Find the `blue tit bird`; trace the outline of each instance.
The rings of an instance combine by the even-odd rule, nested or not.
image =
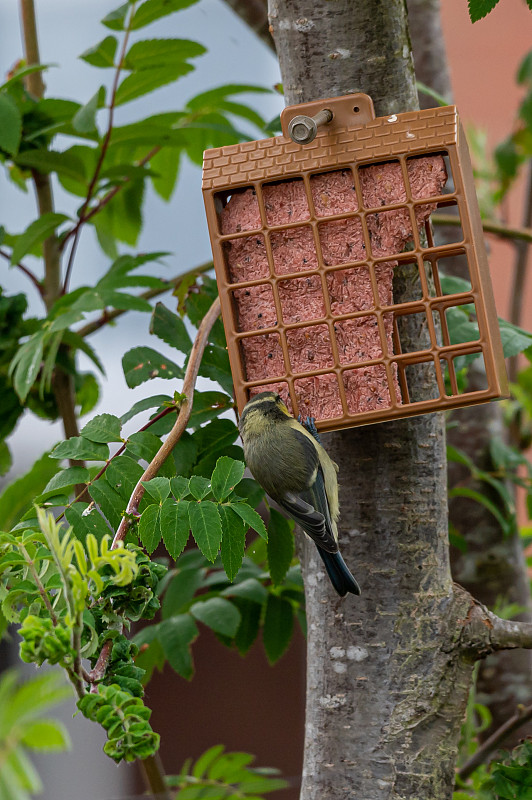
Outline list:
[[[246,463],[254,477],[266,492],[306,533],[316,544],[332,584],[339,595],[344,596],[349,592],[360,595],[360,587],[350,572],[339,551],[337,524],[339,512],[337,474],[338,468],[316,438],[292,416],[278,394],[267,390],[254,396],[244,407],[239,424]]]

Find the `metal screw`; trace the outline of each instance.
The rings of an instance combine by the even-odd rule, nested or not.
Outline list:
[[[317,134],[317,128],[321,125],[330,123],[333,117],[333,113],[328,109],[323,109],[314,116],[299,115],[294,117],[290,122],[288,126],[288,132],[290,137],[295,143],[302,144],[307,144],[313,141]]]

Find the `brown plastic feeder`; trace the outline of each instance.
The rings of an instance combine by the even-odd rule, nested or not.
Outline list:
[[[285,108],[281,118],[284,136],[208,150],[204,153],[203,190],[235,392],[239,413],[252,395],[270,388],[279,391],[295,415],[314,416],[318,430],[332,430],[480,403],[503,396],[507,391],[506,373],[467,144],[454,106],[375,118],[371,99],[367,95],[355,94]],[[452,207],[460,220],[454,243],[435,245],[428,217]],[[461,258],[468,268],[472,290],[453,292],[439,278],[450,258]],[[466,392],[459,371],[471,357],[484,359],[486,385]],[[395,266],[410,263],[411,296],[408,302],[394,303],[392,284]],[[479,336],[471,325],[454,326],[452,341],[446,319],[453,313],[468,322],[460,307],[474,310]],[[422,333],[416,350],[411,345],[403,321],[409,318]],[[412,377],[418,369],[424,372],[423,394],[418,398]],[[289,138],[289,124],[294,138],[310,142],[302,145]],[[310,131],[313,114],[319,126]]]

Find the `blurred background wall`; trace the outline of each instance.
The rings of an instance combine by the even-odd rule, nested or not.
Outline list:
[[[196,674],[190,685],[169,670],[154,677],[147,690],[147,702],[153,709],[152,726],[162,734],[162,758],[167,771],[177,771],[187,756],[195,758],[216,743],[257,754],[257,764],[275,766],[293,781],[293,788],[278,794],[279,800],[295,800],[302,756],[304,712],[304,642],[298,630],[288,652],[273,669],[268,666],[259,642],[245,659],[225,649],[206,628],[194,646]],[[514,79],[518,65],[532,43],[532,17],[523,0],[502,0],[490,16],[472,26],[467,15],[466,0],[444,0],[441,7],[455,100],[464,122],[486,128],[492,146],[510,131],[521,94]],[[195,61],[197,70],[170,88],[161,88],[142,114],[179,108],[188,97],[216,85],[245,82],[271,86],[281,80],[275,57],[220,0],[202,0],[198,4],[151,27],[150,35],[196,39],[207,47],[209,54]],[[97,72],[76,57],[107,34],[97,21],[115,6],[108,0],[92,0],[91,4],[66,0],[36,0],[43,62],[59,64],[45,75],[48,95],[74,98],[86,102],[96,90]],[[72,733],[74,748],[70,755],[45,756],[39,764],[45,787],[44,800],[63,800],[75,794],[77,800],[110,800],[143,791],[133,767],[117,768],[102,754],[103,734],[67,708],[62,713]],[[171,250],[163,275],[169,277],[211,258],[200,189],[201,170],[184,162],[178,189],[169,206],[150,194],[147,201],[144,226],[138,250]],[[147,315],[130,312],[113,328],[96,334],[91,342],[102,355],[107,373],[98,410],[121,414],[143,395],[167,391],[168,384],[159,380],[130,391],[124,382],[120,360],[124,351],[130,347],[149,343]],[[21,422],[12,441],[16,457],[14,474],[25,470],[34,458],[61,439],[60,426],[32,420]],[[490,239],[490,261],[499,315],[507,316],[514,247]],[[0,37],[1,69],[4,74],[21,55],[18,4],[13,0],[3,1],[0,8]],[[0,205],[3,223],[9,231],[21,232],[33,212],[33,197],[17,191],[0,174]],[[85,232],[72,288],[97,279],[107,266],[89,230]],[[282,100],[278,95],[254,97],[248,99],[268,120],[281,110]],[[508,223],[521,224],[524,186],[518,185],[508,201]],[[2,278],[11,293],[25,289],[17,274],[2,263]],[[532,327],[531,281],[526,285],[526,326]],[[75,211],[58,188],[58,210]],[[120,123],[127,122],[136,109],[133,103],[121,111]],[[4,665],[15,657],[4,648],[0,653]],[[33,312],[39,308],[38,297],[32,296]]]

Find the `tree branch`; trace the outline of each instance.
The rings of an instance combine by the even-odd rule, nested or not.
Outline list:
[[[62,290],[63,295],[67,291],[74,259],[82,227],[88,218],[86,212],[94,193],[111,138],[113,127],[116,96],[120,76],[127,49],[133,16],[135,11],[135,2],[132,2],[130,9],[121,50],[113,81],[109,106],[109,112],[107,129],[93,175],[88,188],[87,195],[80,210],[78,222],[69,234],[63,239],[61,247],[63,250],[70,235],[74,236],[70,252]]]
[[[457,774],[461,780],[466,780],[475,770],[478,766],[486,761],[491,753],[510,735],[532,719],[532,705],[527,706],[519,706],[515,714],[496,730],[489,738],[484,741],[476,752],[459,770]]]
[[[186,428],[192,409],[194,390],[202,356],[211,330],[220,313],[220,301],[217,297],[200,324],[190,355],[184,379],[182,392],[185,397],[180,406],[175,424],[155,456],[139,480],[131,496],[127,507],[113,541],[112,548],[116,547],[118,542],[125,538],[134,518],[138,513],[138,508],[145,491],[143,483],[156,476],[160,468],[179,440]]]
[[[208,261],[183,273],[169,280],[166,287],[147,290],[139,295],[140,298],[149,300],[161,295],[170,290],[179,287],[182,282],[191,276],[204,274],[213,268],[213,261]],[[85,337],[104,327],[105,325],[126,313],[126,309],[114,309],[111,311],[105,312],[99,317],[76,331],[78,336]]]
[[[504,224],[486,220],[482,220],[482,224],[483,230],[487,233],[491,233],[501,238],[532,243],[532,228],[515,228],[504,225]],[[430,220],[434,225],[441,226],[461,226],[460,217],[451,215],[438,214],[431,216]]]
[[[19,261],[15,266],[21,270],[31,281],[37,289],[41,297],[44,297],[44,289],[41,283],[37,277],[31,270],[21,263]],[[0,255],[8,261],[11,262],[11,256],[5,251],[0,249]]]
[[[532,649],[532,623],[502,619],[488,609],[459,585],[455,583],[454,592],[456,599],[466,604],[461,607],[466,609],[466,613],[462,619],[457,620],[460,627],[460,639],[459,646],[464,652],[468,652],[477,660],[497,651],[521,648]]]

